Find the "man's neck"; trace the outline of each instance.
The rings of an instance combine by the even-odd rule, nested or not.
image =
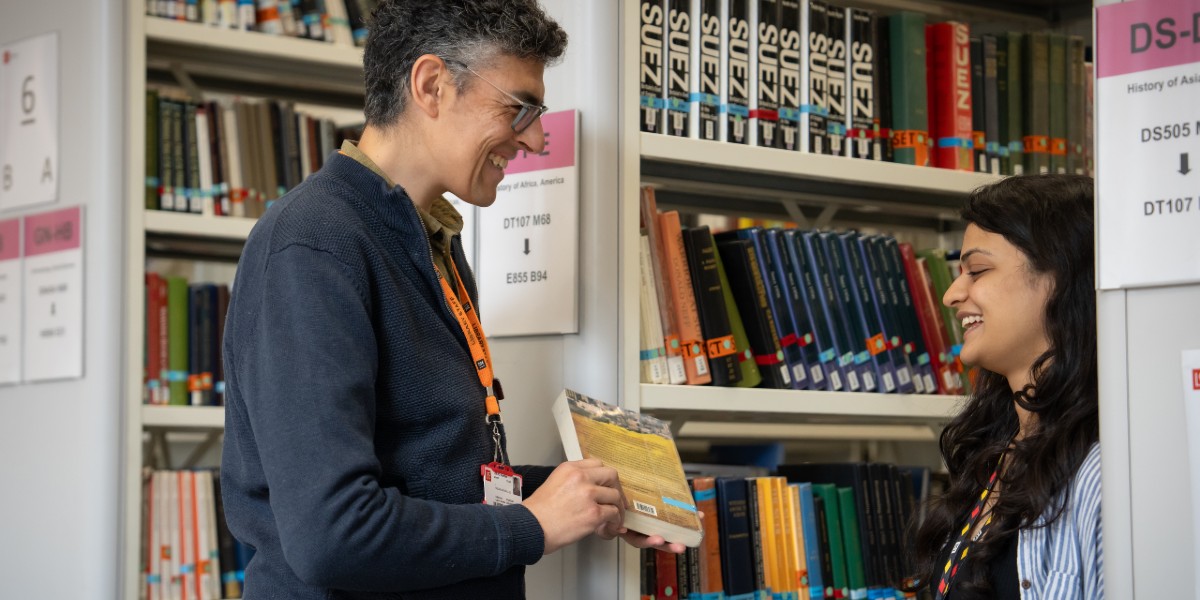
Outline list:
[[[433,201],[442,195],[443,190],[428,174],[438,172],[430,162],[434,157],[432,153],[423,149],[424,141],[420,136],[399,124],[387,130],[368,125],[365,129],[357,147],[380,168],[394,182],[403,188],[417,207],[427,212],[431,209]],[[397,143],[401,139],[405,140],[404,145]]]

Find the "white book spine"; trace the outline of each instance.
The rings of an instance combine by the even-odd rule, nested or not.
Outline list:
[[[196,191],[201,201],[201,213],[206,216],[214,216],[214,204],[213,183],[208,110],[203,106],[199,106],[196,111],[195,123],[196,131],[196,150],[198,155],[199,169],[199,187]]]
[[[244,217],[244,191],[242,173],[242,164],[239,140],[239,125],[235,109],[231,106],[227,106],[221,113],[225,123],[225,135],[222,141],[225,145],[228,158],[226,178],[229,188],[229,195],[231,199],[230,215],[238,217]]]

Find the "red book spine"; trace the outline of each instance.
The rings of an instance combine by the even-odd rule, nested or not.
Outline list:
[[[656,599],[672,600],[680,598],[680,593],[678,589],[677,558],[675,554],[662,551],[656,551]]]
[[[943,394],[954,394],[960,391],[950,369],[948,352],[949,344],[944,328],[939,328],[940,316],[929,279],[922,264],[917,262],[913,247],[907,243],[900,243],[900,250],[904,265],[906,278],[913,296],[913,300],[921,330],[936,375],[939,392]]]
[[[164,364],[160,361],[161,351],[161,334],[159,316],[159,312],[162,307],[159,292],[161,277],[156,273],[151,272],[145,274],[145,287],[146,307],[145,311],[146,327],[146,348],[144,382],[146,389],[145,404],[157,404],[161,403],[160,376]]]
[[[933,165],[942,168],[970,171],[974,171],[973,158],[971,91],[971,68],[969,38],[970,33],[967,25],[954,21],[932,24],[927,30],[927,57],[929,66],[929,116],[933,149]]]

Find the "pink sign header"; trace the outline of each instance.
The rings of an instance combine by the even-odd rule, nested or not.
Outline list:
[[[1200,63],[1200,0],[1134,0],[1096,8],[1097,58],[1096,62],[1097,76],[1101,78],[1193,63]]]
[[[575,152],[576,146],[576,110],[568,110],[545,114],[540,118],[545,137],[545,145],[541,154],[519,152],[515,158],[509,162],[505,171],[508,175],[573,166],[576,162]]]
[[[4,261],[17,259],[20,255],[19,236],[20,238],[20,222],[18,218],[5,221],[0,221],[0,261]]]
[[[31,257],[61,251],[77,249],[81,247],[81,207],[76,207],[25,217],[25,257]]]

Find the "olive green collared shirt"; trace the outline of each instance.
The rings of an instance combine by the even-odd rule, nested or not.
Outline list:
[[[420,217],[427,232],[434,264],[440,273],[454,288],[457,284],[451,253],[451,238],[462,231],[464,223],[462,216],[449,201],[442,197],[438,197],[434,201],[429,211],[425,211],[414,202],[414,207]],[[392,181],[388,175],[350,140],[345,140],[340,149],[342,153],[358,162],[383,179],[389,188],[396,187],[396,183]]]

